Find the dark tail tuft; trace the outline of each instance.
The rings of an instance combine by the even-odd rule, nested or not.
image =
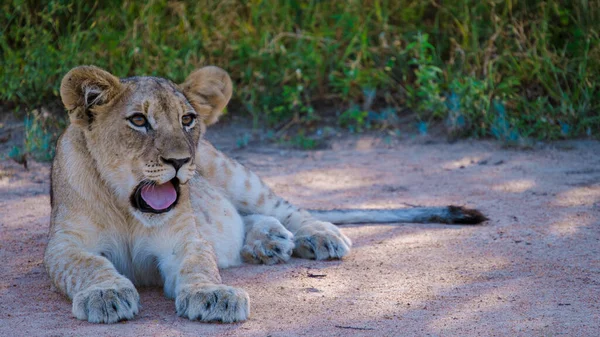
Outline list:
[[[479,224],[489,219],[479,211],[475,209],[471,209],[460,206],[450,205],[448,208],[450,215],[447,223],[454,224]]]

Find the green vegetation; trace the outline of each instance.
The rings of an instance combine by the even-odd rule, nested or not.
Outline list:
[[[255,122],[274,126],[292,122],[307,129],[325,117],[337,116],[339,125],[355,131],[392,125],[399,115],[415,115],[415,132],[426,132],[429,123],[444,122],[450,132],[459,136],[494,137],[509,143],[524,138],[552,139],[583,136],[597,137],[600,125],[599,100],[600,58],[600,1],[468,0],[445,1],[429,0],[363,0],[299,1],[291,0],[207,1],[176,0],[125,1],[9,0],[0,5],[0,101],[23,106],[30,110],[56,100],[61,77],[74,65],[95,64],[121,77],[146,74],[167,77],[179,83],[192,69],[209,64],[219,65],[230,73],[235,83],[234,111],[246,111]],[[302,133],[291,140],[302,147],[313,147],[313,142]]]
[[[34,110],[25,115],[24,120],[24,143],[22,147],[18,146],[13,146],[7,156],[20,163],[26,163],[28,157],[41,161],[50,161],[54,156],[55,152],[55,148],[54,144],[62,130],[66,127],[67,119],[63,118],[54,118],[47,112],[41,114],[38,110]]]

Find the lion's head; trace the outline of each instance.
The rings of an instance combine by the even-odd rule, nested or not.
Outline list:
[[[82,66],[73,69],[66,74],[61,83],[61,98],[70,115],[71,124],[81,129],[85,137],[86,147],[94,161],[100,176],[112,190],[118,201],[128,204],[135,216],[147,224],[155,223],[150,220],[168,212],[176,206],[180,195],[180,185],[185,184],[195,173],[195,153],[198,142],[207,125],[215,123],[231,97],[232,85],[230,78],[224,70],[211,66],[202,68],[191,73],[183,84],[177,85],[168,80],[154,77],[136,77],[120,79],[105,71],[93,66]]]

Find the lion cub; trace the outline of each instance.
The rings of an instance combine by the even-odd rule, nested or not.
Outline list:
[[[58,289],[72,299],[72,313],[79,319],[100,323],[110,323],[133,318],[139,311],[139,297],[135,285],[162,285],[167,296],[174,299],[178,315],[194,320],[232,322],[246,320],[249,314],[249,297],[244,290],[222,284],[218,269],[238,265],[243,261],[271,264],[288,260],[292,253],[300,257],[318,259],[338,259],[349,253],[351,242],[331,223],[320,221],[274,194],[254,173],[216,150],[201,138],[207,126],[216,122],[232,95],[232,83],[227,73],[218,67],[206,67],[192,72],[182,85],[157,77],[136,77],[120,79],[94,66],[82,66],[73,69],[63,78],[60,89],[62,100],[69,113],[70,125],[59,139],[52,170],[50,237],[44,260],[49,275]]]

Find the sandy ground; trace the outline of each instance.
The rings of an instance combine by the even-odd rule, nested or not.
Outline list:
[[[72,318],[70,302],[52,289],[42,263],[49,221],[48,164],[31,163],[29,172],[8,160],[0,163],[0,336],[344,336],[351,335],[374,336],[598,336],[600,329],[600,143],[583,141],[556,143],[525,151],[504,149],[498,143],[461,141],[450,145],[442,140],[404,139],[389,142],[378,136],[347,137],[333,141],[330,149],[308,152],[264,145],[235,149],[236,130],[217,128],[208,133],[218,147],[260,174],[276,191],[298,205],[310,208],[406,207],[410,205],[464,205],[482,210],[491,220],[480,226],[460,226],[411,224],[344,226],[343,231],[355,242],[353,252],[343,261],[318,262],[298,259],[277,266],[247,265],[222,271],[224,283],[245,288],[251,296],[251,319],[241,324],[203,324],[176,317],[173,301],[163,297],[160,289],[140,289],[142,308],[136,319],[114,325],[95,325]]]

